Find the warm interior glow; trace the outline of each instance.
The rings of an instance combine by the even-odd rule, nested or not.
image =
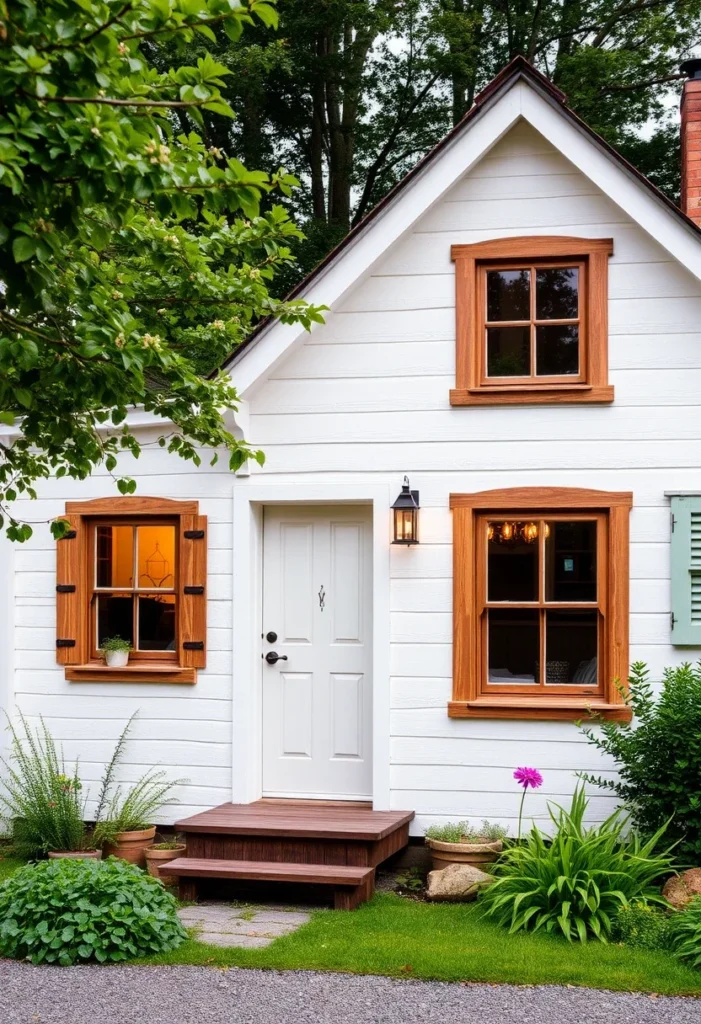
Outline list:
[[[175,556],[175,528],[171,525],[137,526],[137,584],[139,588],[156,589],[174,589]]]

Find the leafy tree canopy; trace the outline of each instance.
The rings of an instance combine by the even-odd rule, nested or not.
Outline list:
[[[10,539],[26,540],[32,527],[13,518],[6,506],[20,495],[35,497],[35,481],[51,475],[84,479],[100,463],[114,474],[122,449],[138,456],[141,445],[124,423],[129,407],[139,406],[174,425],[158,443],[199,464],[201,447],[225,451],[232,471],[250,456],[263,460],[225,426],[224,413],[236,406],[236,392],[224,375],[204,376],[197,371],[217,365],[261,316],[270,314],[308,326],[321,312],[301,302],[277,302],[269,291],[274,275],[291,260],[289,242],[301,234],[274,196],[288,197],[298,181],[282,169],[266,173],[248,170],[239,160],[202,141],[203,116],[232,119],[233,111],[222,93],[229,69],[206,52],[216,35],[237,46],[244,26],[275,29],[278,14],[266,0],[121,0],[0,0],[0,423],[0,505]],[[124,476],[116,480],[121,493],[133,493],[136,482]],[[172,60],[159,70],[157,56],[165,45]]]

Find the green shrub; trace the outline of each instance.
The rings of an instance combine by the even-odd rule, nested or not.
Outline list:
[[[473,825],[468,821],[429,826],[424,833],[427,838],[450,843],[468,842],[483,839],[492,842],[505,839],[508,834],[508,828],[483,820],[479,827]]]
[[[621,907],[614,921],[613,934],[614,940],[635,948],[654,950],[668,949],[671,941],[670,932],[670,917],[660,908],[646,902],[635,901]]]
[[[690,902],[684,910],[673,914],[670,921],[670,937],[672,950],[675,956],[695,967],[701,967],[701,897],[697,897]]]
[[[0,793],[0,807],[10,822],[12,844],[17,854],[22,857],[44,856],[49,851],[77,851],[91,847],[84,819],[84,803],[77,762],[69,771],[44,723],[33,733],[24,717],[20,715],[21,735],[10,724],[11,740],[11,763],[3,762],[5,769],[4,788]]]
[[[187,936],[176,913],[176,901],[157,879],[151,877],[135,866],[114,858],[103,861],[52,860],[24,866],[0,887],[0,955],[20,959],[28,958],[35,964],[47,962],[67,965],[82,961],[119,961],[177,948]]]
[[[665,670],[661,691],[656,697],[648,678],[649,672],[643,662],[632,665],[627,700],[634,714],[632,723],[599,722],[600,732],[585,727],[584,733],[591,742],[615,761],[619,777],[613,780],[582,774],[584,780],[615,793],[630,811],[634,825],[643,836],[650,836],[669,821],[667,838],[677,842],[680,860],[698,863],[701,856],[701,662]]]
[[[588,802],[582,789],[578,787],[573,796],[570,812],[558,807],[548,809],[555,828],[551,841],[534,826],[522,842],[507,849],[493,868],[497,879],[481,896],[487,913],[513,932],[525,929],[561,933],[570,941],[577,938],[584,943],[590,936],[605,942],[611,936],[614,917],[622,906],[635,899],[663,903],[655,882],[670,869],[672,858],[666,853],[653,852],[663,833],[664,827],[644,844],[635,833],[626,837],[627,818],[618,810],[600,825],[587,829],[583,824]]]

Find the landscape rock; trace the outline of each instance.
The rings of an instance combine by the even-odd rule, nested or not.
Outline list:
[[[492,876],[471,865],[454,863],[445,868],[429,872],[427,883],[427,898],[436,901],[445,901],[466,902],[476,899],[480,889],[493,882]]]
[[[691,868],[669,878],[664,886],[662,894],[674,909],[681,910],[695,897],[701,895],[701,868]]]

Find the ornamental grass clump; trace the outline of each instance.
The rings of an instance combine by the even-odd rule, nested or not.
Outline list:
[[[683,911],[673,914],[670,923],[670,935],[672,951],[677,958],[696,968],[701,968],[701,897],[695,897]]]
[[[0,956],[31,960],[33,964],[50,963],[65,965],[91,961],[115,962],[176,949],[187,936],[177,914],[177,903],[160,882],[133,865],[111,857],[106,861],[55,860],[26,865],[0,886]]]
[[[597,827],[585,828],[584,821],[588,801],[581,787],[574,792],[570,810],[548,805],[555,832],[550,840],[534,825],[521,843],[506,850],[493,870],[498,879],[480,897],[486,913],[514,933],[521,930],[544,931],[562,935],[569,941],[593,938],[605,942],[612,936],[614,918],[620,909],[635,900],[665,905],[659,891],[659,879],[671,871],[672,859],[669,851],[655,853],[656,848],[665,830],[664,826],[644,843],[636,833],[626,834],[628,819],[619,809]]]
[[[3,787],[0,791],[0,809],[3,817],[9,820],[13,846],[18,855],[25,857],[45,856],[49,851],[78,851],[95,848],[84,822],[85,801],[78,773],[78,763],[68,768],[43,720],[35,733],[31,730],[25,718],[20,713],[21,733],[9,724],[11,739],[11,762],[3,761],[4,771]]]

